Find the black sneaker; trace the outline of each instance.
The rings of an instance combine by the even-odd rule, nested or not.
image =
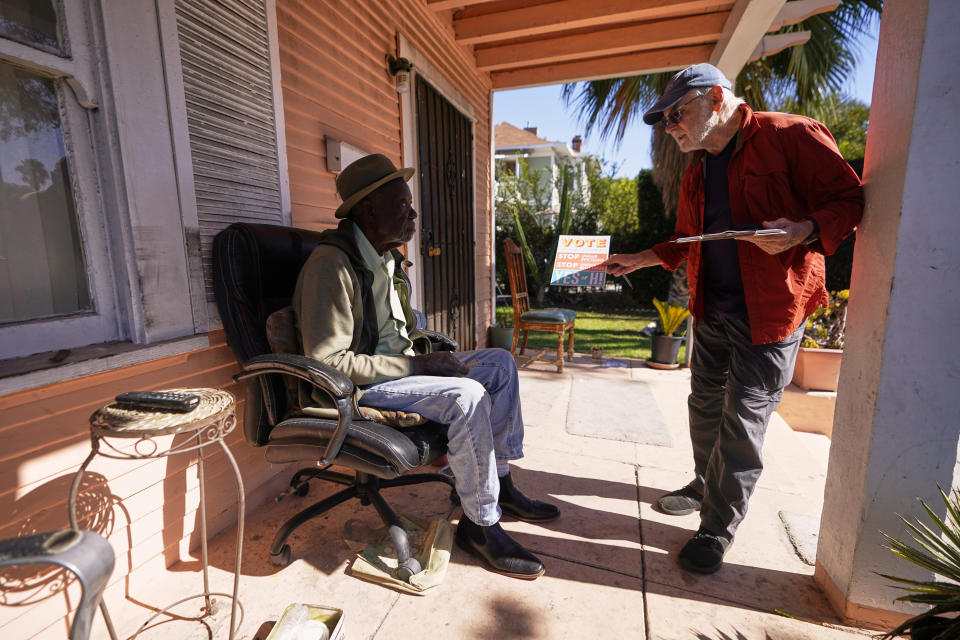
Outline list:
[[[706,532],[702,530],[698,530],[691,539],[687,542],[678,555],[678,562],[681,567],[689,571],[705,574],[715,573],[722,565],[724,555],[729,544],[725,539]]]
[[[703,498],[702,493],[697,491],[689,484],[682,488],[663,495],[656,501],[660,511],[666,514],[680,516],[689,514],[700,510]]]

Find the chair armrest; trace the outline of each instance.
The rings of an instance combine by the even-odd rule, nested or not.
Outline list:
[[[234,376],[234,380],[238,381],[261,375],[272,373],[291,375],[302,379],[327,392],[335,399],[349,397],[354,391],[354,384],[346,375],[332,367],[307,356],[292,354],[267,354],[253,357],[242,364],[243,372]]]
[[[324,464],[331,464],[338,455],[353,419],[355,402],[355,386],[346,375],[334,368],[307,356],[291,354],[267,354],[253,357],[242,364],[243,372],[234,376],[234,380],[238,381],[267,374],[291,375],[304,380],[329,394],[335,402],[338,415],[338,424],[330,439],[320,462]]]
[[[449,336],[440,332],[426,329],[418,329],[417,333],[428,338],[434,350],[439,351],[455,351],[459,350],[459,343]]]
[[[426,337],[429,341],[433,350],[442,351],[455,351],[459,350],[459,345],[457,341],[443,333],[427,329],[427,319],[423,312],[417,309],[412,309],[415,320],[414,330],[411,333],[411,338],[418,336]]]

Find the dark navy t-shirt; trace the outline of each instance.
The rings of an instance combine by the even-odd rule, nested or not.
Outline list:
[[[702,242],[701,280],[705,312],[746,319],[747,315],[738,255],[737,240],[729,239]],[[705,158],[705,200],[703,233],[713,233],[728,230],[733,227],[727,170],[737,139],[735,135],[722,152],[715,156],[707,152]]]

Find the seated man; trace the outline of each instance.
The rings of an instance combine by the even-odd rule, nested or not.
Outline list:
[[[328,230],[303,267],[292,300],[304,353],[342,371],[361,389],[360,405],[418,413],[429,420],[448,425],[448,459],[464,514],[456,530],[457,544],[483,561],[490,569],[513,577],[535,579],[545,571],[541,562],[505,533],[498,522],[502,511],[527,522],[547,522],[560,516],[556,506],[528,498],[513,485],[507,462],[522,457],[523,431],[516,366],[512,356],[502,348],[463,352],[416,352],[430,349],[413,331],[413,314],[409,304],[409,281],[401,266],[404,257],[394,249],[410,240],[415,233],[417,213],[413,208],[408,181],[415,171],[410,168],[397,170],[387,157],[377,154],[364,157],[345,168],[335,183],[343,202],[334,215],[344,219],[336,229]]]

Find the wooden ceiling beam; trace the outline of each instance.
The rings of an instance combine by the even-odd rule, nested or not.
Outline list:
[[[477,15],[454,15],[454,28],[457,41],[466,44],[472,44],[548,34],[574,29],[604,26],[729,10],[735,3],[731,0],[557,0],[552,2],[530,6],[523,6]]]
[[[493,71],[521,67],[642,51],[716,42],[722,32],[727,16],[726,12],[640,23],[628,26],[602,29],[589,32],[521,42],[476,47],[475,54],[478,66],[482,70]]]
[[[451,9],[459,9],[469,6],[493,2],[498,0],[426,0],[427,4],[429,8],[437,11]]]
[[[729,16],[722,35],[708,61],[733,81],[748,60],[763,37],[786,4],[786,0],[737,0]]]
[[[714,48],[713,44],[696,45],[610,56],[591,59],[497,71],[491,73],[493,88],[497,90],[518,88],[644,74],[681,69],[693,64],[706,61]]]
[[[785,4],[773,22],[768,26],[768,31],[778,30],[782,27],[799,23],[814,15],[833,11],[838,8],[840,4],[840,0],[791,0]]]
[[[808,30],[792,32],[780,34],[764,36],[750,57],[749,61],[757,60],[780,52],[787,48],[804,44],[809,41],[812,33]]]

